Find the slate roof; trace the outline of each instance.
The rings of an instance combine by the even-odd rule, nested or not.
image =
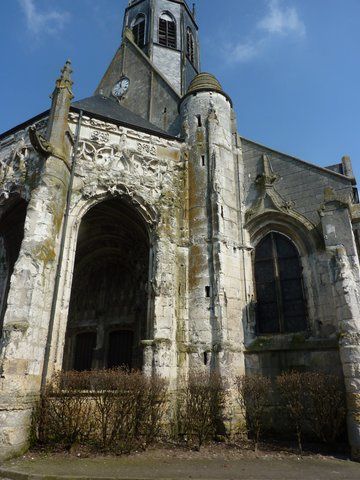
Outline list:
[[[82,110],[84,113],[102,120],[114,122],[125,126],[143,131],[147,133],[158,135],[167,138],[176,138],[147,120],[132,112],[114,100],[100,95],[96,95],[73,103],[71,107],[72,111],[78,111]]]

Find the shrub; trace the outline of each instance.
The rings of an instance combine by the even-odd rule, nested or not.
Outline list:
[[[340,381],[339,377],[319,372],[310,372],[304,374],[304,387],[309,400],[309,407],[308,418],[310,427],[320,441],[334,443],[343,429],[346,415],[346,406],[343,386]]]
[[[250,376],[244,375],[236,378],[236,383],[239,395],[238,397],[238,401],[247,420],[248,431],[254,436],[255,442],[255,451],[257,451],[260,437],[261,430],[263,429],[265,419],[264,414],[266,406],[271,390],[271,380],[268,378],[259,374],[249,375]]]
[[[194,447],[199,450],[206,441],[213,438],[218,429],[222,419],[222,411],[224,406],[225,394],[221,378],[215,374],[204,374],[191,374],[188,380],[188,384],[181,393],[180,401],[179,416],[180,425],[179,430],[186,437],[188,445]]]
[[[293,371],[289,373],[284,373],[276,379],[280,395],[283,400],[285,406],[289,417],[295,427],[300,452],[302,452],[302,434],[305,424],[309,427],[319,440],[328,443],[334,443],[344,427],[346,412],[346,405],[343,387],[339,378],[333,375],[329,375],[323,372],[311,372],[301,373]]]
[[[88,399],[88,392],[84,391],[84,385],[88,386],[86,372],[67,372],[54,375],[51,382],[47,385],[46,390],[40,401],[38,415],[39,424],[38,433],[40,442],[45,443],[60,444],[70,448],[75,443],[87,441],[94,427],[93,414],[93,405]]]
[[[305,403],[306,396],[304,392],[304,377],[302,373],[295,371],[286,372],[277,377],[276,381],[279,393],[282,400],[291,423],[295,429],[300,455],[302,455],[302,435],[304,423],[304,415],[306,410]]]
[[[37,416],[38,420],[38,437],[43,442],[53,444],[59,444],[70,447],[75,443],[80,443],[116,453],[129,452],[136,448],[144,448],[155,440],[160,431],[167,394],[167,383],[159,377],[147,378],[139,372],[129,372],[119,369],[77,373],[75,372],[60,373],[54,376],[42,398]]]

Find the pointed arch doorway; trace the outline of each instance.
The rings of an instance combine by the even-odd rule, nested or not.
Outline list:
[[[27,202],[16,195],[15,195],[8,200],[7,204],[2,207],[0,213],[0,338],[2,335],[3,324],[7,306],[7,300],[10,288],[10,283],[16,262],[19,256],[22,242],[24,237],[24,229],[27,210]]]
[[[146,223],[137,211],[121,199],[110,199],[97,204],[86,213],[80,224],[76,252],[63,364],[64,369],[81,371],[95,369],[121,367],[140,369],[143,363],[141,341],[148,337],[148,288],[150,243]]]

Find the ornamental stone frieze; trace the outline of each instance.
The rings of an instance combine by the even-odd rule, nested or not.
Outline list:
[[[79,144],[76,171],[78,189],[86,199],[96,195],[99,191],[116,189],[118,185],[126,186],[135,191],[141,192],[152,203],[165,203],[169,205],[173,205],[178,202],[174,200],[176,190],[184,171],[184,164],[169,158],[157,158],[157,145],[149,142],[149,136],[133,135],[132,131],[123,129],[115,135],[103,130],[88,130],[85,126],[82,138]],[[177,145],[177,155],[180,159],[180,149]],[[145,138],[148,144],[139,140]]]

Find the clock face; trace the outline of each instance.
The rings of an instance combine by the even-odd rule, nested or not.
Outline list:
[[[126,77],[122,77],[114,86],[112,92],[113,96],[120,98],[126,93],[128,89],[130,84],[130,80]]]

